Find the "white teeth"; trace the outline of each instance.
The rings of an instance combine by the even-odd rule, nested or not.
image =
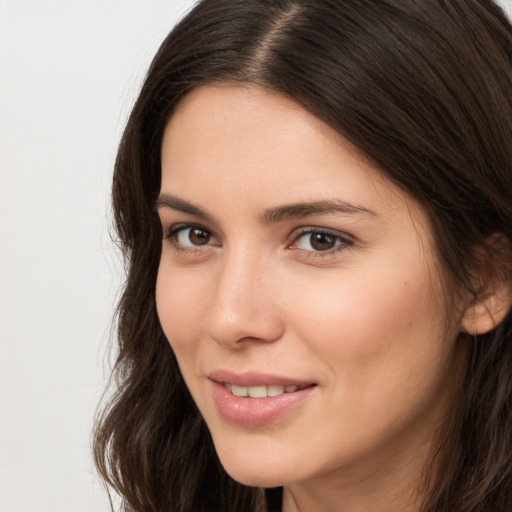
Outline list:
[[[248,393],[251,398],[263,398],[267,396],[267,386],[263,385],[264,386],[254,386],[248,387]]]
[[[277,396],[284,393],[285,389],[284,386],[276,385],[271,385],[267,386],[267,396]]]
[[[285,386],[277,385],[246,386],[240,386],[228,383],[224,383],[225,388],[235,396],[242,397],[261,398],[278,396],[286,392],[289,393],[298,391],[300,386],[294,385]]]
[[[231,387],[231,391],[233,395],[241,397],[247,397],[248,395],[248,387],[233,385]]]

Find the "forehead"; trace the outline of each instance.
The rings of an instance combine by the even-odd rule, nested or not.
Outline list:
[[[184,195],[205,205],[228,200],[233,207],[240,206],[240,212],[249,204],[263,208],[270,208],[283,203],[329,199],[344,200],[356,203],[366,203],[383,215],[401,210],[409,218],[412,212],[422,224],[424,220],[423,208],[403,191],[389,181],[359,150],[332,128],[288,97],[253,86],[248,87],[225,84],[197,87],[180,102],[165,131],[162,146],[162,191]]]
[[[365,188],[358,191],[361,195],[373,193],[376,186],[382,198],[389,196],[393,202],[405,194],[391,184],[358,150],[336,131],[288,97],[253,86],[247,87],[220,84],[196,88],[180,102],[165,131],[162,146],[162,178],[177,187],[182,183],[189,185],[200,177],[217,185],[210,191],[221,192],[221,186],[241,187],[250,184],[253,191],[287,185],[289,194],[312,194],[327,183],[344,180],[347,191],[359,185]],[[361,175],[361,179],[348,180],[349,170]]]

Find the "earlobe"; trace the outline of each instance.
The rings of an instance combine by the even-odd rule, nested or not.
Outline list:
[[[479,263],[478,282],[473,299],[464,312],[461,322],[461,330],[469,334],[474,335],[486,334],[502,322],[512,307],[511,253],[509,244],[505,237],[496,235],[492,239],[488,245],[489,249]]]
[[[493,329],[503,320],[510,310],[512,303],[510,290],[501,287],[496,293],[490,294],[484,297],[476,298],[474,302],[466,309],[462,318],[461,325],[462,330],[467,333],[473,335],[485,334]]]

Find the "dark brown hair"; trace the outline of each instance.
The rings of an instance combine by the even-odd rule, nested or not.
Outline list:
[[[179,101],[196,86],[216,82],[252,83],[292,98],[352,142],[395,183],[418,200],[429,214],[440,262],[454,283],[469,285],[475,249],[498,232],[504,240],[512,241],[512,29],[502,10],[489,0],[203,0],[173,29],[154,58],[122,138],[115,167],[113,197],[115,225],[127,264],[127,277],[117,316],[119,353],[114,370],[116,390],[100,418],[95,437],[95,458],[101,475],[122,497],[126,512],[234,512],[279,510],[280,490],[266,491],[246,487],[230,479],[219,464],[207,429],[186,388],[174,356],[160,326],[155,307],[155,284],[163,235],[153,206],[160,190],[160,153],[163,131]],[[512,322],[510,312],[503,322],[488,334],[477,336],[462,335],[459,341],[468,345],[468,364],[461,395],[439,443],[436,470],[425,487],[422,512],[503,512],[512,510]],[[504,262],[507,272],[512,264],[510,258]]]

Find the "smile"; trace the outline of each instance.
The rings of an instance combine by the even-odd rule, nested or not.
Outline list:
[[[262,381],[253,384],[254,380],[247,382],[248,378],[238,378],[239,382],[235,384],[223,379],[218,381],[210,379],[210,389],[218,411],[225,421],[237,425],[249,427],[256,427],[268,424],[288,414],[290,410],[295,409],[312,397],[316,395],[317,384],[305,383],[290,384],[289,380],[280,384],[263,384]]]
[[[241,386],[224,382],[223,385],[232,395],[239,397],[246,397],[258,399],[258,398],[275,397],[287,393],[294,393],[308,386],[289,385],[285,386],[281,385],[268,385],[246,386]]]

